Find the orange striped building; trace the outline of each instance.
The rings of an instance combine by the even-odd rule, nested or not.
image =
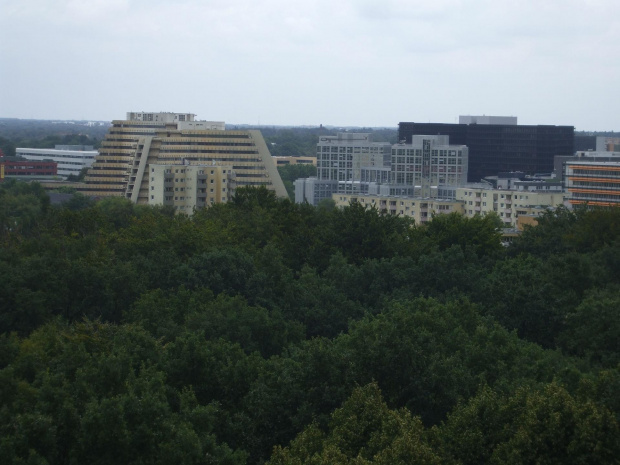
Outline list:
[[[595,206],[602,206],[606,207],[620,205],[620,159],[617,161],[609,161],[605,162],[591,161],[574,161],[566,162],[564,180],[566,189],[569,194],[569,202],[573,205],[585,204]]]

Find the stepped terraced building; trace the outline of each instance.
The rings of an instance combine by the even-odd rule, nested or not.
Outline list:
[[[94,162],[79,189],[82,193],[93,196],[123,196],[141,204],[153,203],[151,191],[154,186],[158,189],[163,186],[155,174],[165,171],[152,169],[157,165],[166,165],[169,170],[171,165],[204,165],[229,167],[226,177],[230,188],[248,186],[265,186],[284,198],[287,194],[270,153],[260,132],[256,130],[226,130],[224,122],[197,121],[194,114],[178,113],[145,113],[129,112],[126,120],[115,120],[102,143]],[[195,199],[191,204],[200,205],[205,203],[204,199]],[[202,194],[199,190],[193,190],[192,195]]]

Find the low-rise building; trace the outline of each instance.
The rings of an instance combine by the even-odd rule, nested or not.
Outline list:
[[[283,156],[273,156],[273,158],[276,162],[276,166],[294,165],[301,164],[306,164],[310,165],[317,166],[317,161],[316,157],[305,157]]]
[[[89,168],[93,163],[98,153],[92,146],[78,145],[56,145],[54,149],[44,148],[16,148],[16,155],[25,159],[39,162],[48,161],[52,161],[58,164],[57,173],[60,176],[67,177],[70,175],[78,176],[83,168]]]
[[[417,225],[431,220],[434,215],[440,214],[457,213],[464,214],[463,202],[450,199],[440,199],[405,197],[383,196],[363,194],[352,194],[336,193],[331,196],[337,207],[344,207],[356,202],[360,203],[370,208],[376,208],[379,212],[408,217],[413,218]]]
[[[57,163],[49,161],[31,161],[9,160],[8,157],[4,157],[0,163],[0,183],[7,177],[14,178],[23,178],[32,180],[39,179],[47,179],[52,178],[57,175]]]
[[[484,215],[495,212],[507,227],[516,227],[518,216],[536,214],[545,210],[549,207],[554,207],[564,204],[567,194],[557,190],[547,191],[531,191],[524,188],[520,190],[512,190],[494,189],[489,186],[479,184],[456,189],[456,199],[464,202],[464,215],[471,217],[477,214]]]

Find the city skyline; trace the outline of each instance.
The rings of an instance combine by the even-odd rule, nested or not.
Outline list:
[[[620,66],[613,57],[620,41],[620,5],[611,1],[525,1],[512,5],[495,2],[443,0],[431,3],[415,1],[346,1],[336,5],[322,1],[299,4],[279,1],[194,1],[170,2],[133,0],[84,1],[0,0],[0,118],[109,121],[123,118],[126,111],[191,111],[206,120],[223,120],[231,124],[394,127],[401,121],[455,123],[459,115],[492,115],[517,116],[520,124],[569,125],[584,131],[619,131],[616,109],[620,101],[616,87]]]

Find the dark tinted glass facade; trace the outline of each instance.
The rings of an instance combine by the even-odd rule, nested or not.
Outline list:
[[[467,145],[469,149],[469,161],[468,182],[476,182],[485,177],[495,175],[500,172],[522,171],[528,174],[553,172],[554,155],[572,155],[574,151],[574,128],[570,126],[494,125],[472,124],[451,124],[400,122],[399,127],[399,140],[411,143],[412,135],[449,135],[451,144]]]

